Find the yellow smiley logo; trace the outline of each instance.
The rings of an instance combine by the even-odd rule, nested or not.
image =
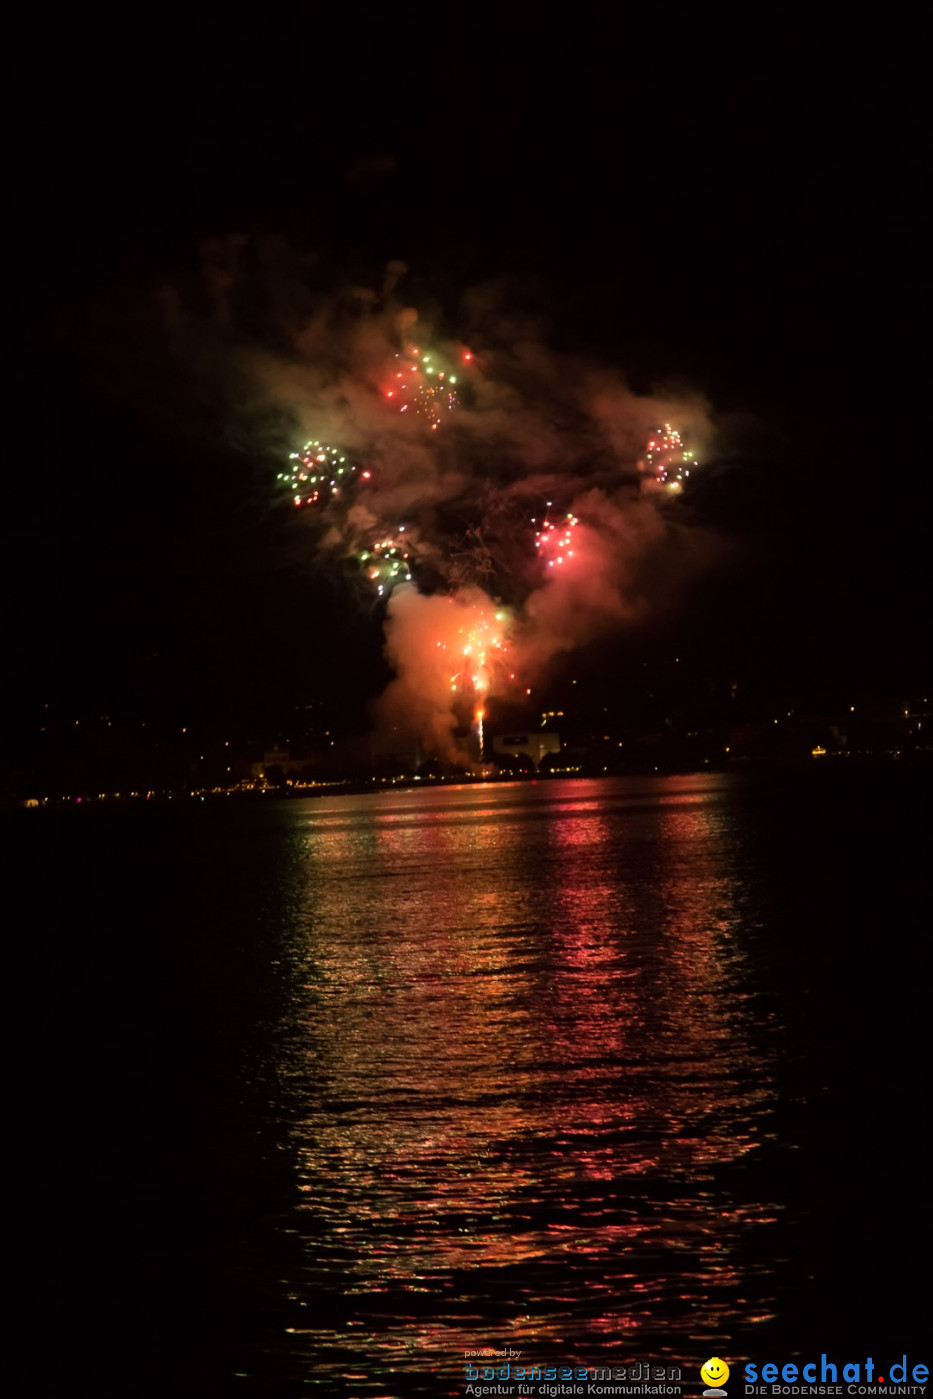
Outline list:
[[[719,1388],[727,1382],[729,1377],[729,1367],[723,1360],[717,1357],[711,1357],[702,1367],[700,1372],[701,1378],[708,1387],[714,1389]]]

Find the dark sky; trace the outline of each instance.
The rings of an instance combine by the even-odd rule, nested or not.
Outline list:
[[[642,382],[673,373],[701,386],[718,409],[753,416],[754,430],[722,444],[703,508],[749,549],[741,575],[710,589],[685,622],[698,652],[727,667],[738,656],[774,683],[822,682],[888,691],[922,684],[928,464],[920,391],[919,139],[908,35],[847,22],[844,34],[681,26],[673,10],[657,24],[585,4],[548,19],[540,7],[353,17],[344,25],[323,9],[299,19],[269,9],[242,26],[216,12],[172,26],[155,13],[129,15],[120,31],[86,13],[21,37],[14,164],[13,399],[6,539],[9,687],[17,714],[36,701],[159,710],[247,706],[317,693],[358,695],[381,684],[378,618],[350,615],[339,589],[302,564],[265,500],[270,463],[244,445],[200,443],[151,410],[158,382],[137,399],[110,391],[90,308],[132,303],[144,287],[185,274],[206,236],[278,234],[338,276],[376,277],[388,259],[401,257],[442,302],[482,279],[507,276],[530,306],[547,314],[555,344],[599,355]]]

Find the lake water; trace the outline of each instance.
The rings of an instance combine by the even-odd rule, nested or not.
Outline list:
[[[917,1349],[926,1266],[917,1235],[928,1197],[923,1156],[921,948],[926,937],[923,773],[895,768],[480,785],[237,805],[7,814],[7,843],[15,855],[13,987],[25,1127],[19,1146],[28,1379],[64,1385],[92,1376],[97,1394],[462,1395],[465,1351],[510,1347],[537,1364],[681,1364],[689,1384],[708,1355],[765,1360],[871,1345]]]

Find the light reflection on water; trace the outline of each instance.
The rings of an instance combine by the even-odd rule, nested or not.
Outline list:
[[[769,1316],[771,1278],[747,1243],[749,1231],[774,1219],[776,1207],[742,1188],[743,1169],[769,1134],[779,1027],[768,1017],[750,974],[758,915],[743,876],[742,846],[724,777],[692,777],[411,791],[304,803],[296,822],[304,888],[289,950],[290,1000],[275,1048],[296,1173],[293,1227],[301,1240],[303,1265],[287,1289],[306,1320],[286,1338],[310,1391],[329,1394],[462,1393],[463,1352],[499,1342],[533,1360],[583,1364],[727,1351],[727,1338]]]

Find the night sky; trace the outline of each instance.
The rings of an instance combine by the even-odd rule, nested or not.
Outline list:
[[[656,644],[684,648],[696,675],[737,669],[763,687],[893,695],[923,693],[928,449],[920,392],[919,141],[907,40],[847,21],[842,33],[681,29],[671,12],[658,25],[584,4],[551,19],[534,7],[354,18],[343,29],[323,10],[302,19],[264,11],[257,27],[190,15],[179,28],[135,15],[119,33],[86,13],[23,37],[15,134],[12,403],[5,541],[9,743],[42,705],[160,717],[217,715],[259,728],[292,704],[321,699],[358,724],[386,680],[378,616],[350,602],[341,578],[327,575],[276,502],[276,456],[262,422],[248,429],[233,409],[238,385],[221,385],[151,351],[147,314],[161,288],[203,276],[205,241],[239,236],[305,277],[308,303],[341,281],[378,285],[391,258],[410,268],[403,295],[440,307],[455,335],[457,306],[470,287],[496,280],[557,348],[599,358],[640,389],[671,380],[701,389],[727,428],[717,445],[695,508],[737,546],[735,564],[695,592]],[[603,648],[606,684],[624,685],[627,664],[653,642],[642,635]]]

